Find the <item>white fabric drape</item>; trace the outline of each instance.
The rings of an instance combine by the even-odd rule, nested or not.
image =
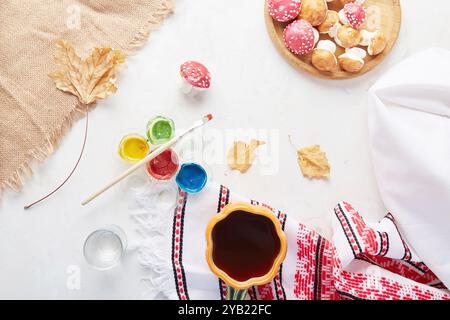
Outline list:
[[[382,199],[387,209],[395,216],[401,230],[411,245],[427,265],[441,280],[448,288],[450,284],[450,52],[442,49],[429,49],[405,60],[393,68],[369,90],[369,131],[374,167]]]

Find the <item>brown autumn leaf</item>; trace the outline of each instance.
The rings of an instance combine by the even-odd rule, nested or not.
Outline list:
[[[105,98],[112,93],[116,92],[117,88],[115,84],[118,66],[124,62],[124,54],[119,50],[114,50],[108,47],[102,48],[93,48],[90,55],[86,59],[82,60],[77,54],[71,44],[64,40],[58,40],[57,45],[58,50],[55,56],[55,62],[61,70],[53,72],[48,75],[55,83],[57,88],[65,92],[71,93],[78,97],[80,102],[87,105],[95,102],[96,100]]]
[[[255,153],[258,146],[265,144],[265,142],[263,141],[251,139],[250,144],[248,144],[242,141],[235,141],[232,146],[229,150],[227,154],[227,160],[229,167],[233,170],[238,170],[242,173],[246,173],[251,166],[255,158]]]
[[[313,146],[306,147],[297,151],[298,161],[301,170],[303,175],[308,178],[329,178],[330,168],[325,152],[321,150],[319,145],[311,145]]]

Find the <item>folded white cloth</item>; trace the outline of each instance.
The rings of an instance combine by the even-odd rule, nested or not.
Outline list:
[[[369,91],[369,129],[374,168],[382,199],[387,209],[395,216],[401,232],[426,264],[443,282],[448,288],[450,284],[450,52],[442,49],[429,49],[405,60],[386,73]]]
[[[413,251],[399,233],[392,215],[387,215],[380,223],[366,224],[360,215],[348,203],[342,202],[333,210],[333,243],[324,238],[317,233],[291,218],[285,213],[265,205],[277,216],[286,235],[288,246],[286,258],[273,281],[265,285],[249,288],[248,299],[326,299],[330,300],[343,299],[450,299],[449,291],[441,290],[442,284]],[[208,221],[227,204],[241,201],[260,204],[232,192],[224,186],[209,185],[200,194],[190,195],[181,191],[175,196],[176,186],[172,183],[145,186],[135,191],[137,203],[133,217],[137,223],[138,231],[143,237],[139,247],[138,254],[141,265],[149,271],[149,276],[143,281],[152,287],[151,292],[160,292],[170,299],[225,299],[227,291],[227,286],[210,271],[205,258],[206,246],[205,232]],[[173,199],[176,205],[175,209],[165,205],[171,201],[158,201],[158,199]]]

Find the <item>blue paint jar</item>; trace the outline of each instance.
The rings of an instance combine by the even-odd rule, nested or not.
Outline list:
[[[181,167],[176,177],[176,181],[179,187],[184,191],[188,193],[196,193],[202,190],[206,184],[207,180],[207,174],[204,168],[198,164],[194,163],[186,163],[181,165]]]

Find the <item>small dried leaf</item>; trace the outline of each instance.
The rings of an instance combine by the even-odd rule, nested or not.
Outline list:
[[[235,141],[232,146],[229,150],[227,154],[227,160],[229,167],[233,170],[238,170],[242,173],[246,173],[251,166],[255,158],[255,153],[258,146],[265,144],[265,142],[263,141],[251,139],[250,144],[248,144],[242,141]]]
[[[58,50],[55,56],[55,62],[61,69],[48,75],[55,83],[57,88],[65,92],[69,92],[78,97],[81,103],[86,104],[91,104],[95,102],[99,99],[103,99],[117,90],[115,84],[118,66],[124,62],[124,54],[119,50],[114,50],[111,48],[93,48],[90,55],[84,61],[77,55],[73,47],[69,43],[64,40],[59,40],[57,43]]]
[[[312,178],[328,178],[330,171],[330,167],[325,153],[321,150],[319,145],[311,145],[313,146],[306,147],[297,151],[298,161],[302,173],[305,177]]]

